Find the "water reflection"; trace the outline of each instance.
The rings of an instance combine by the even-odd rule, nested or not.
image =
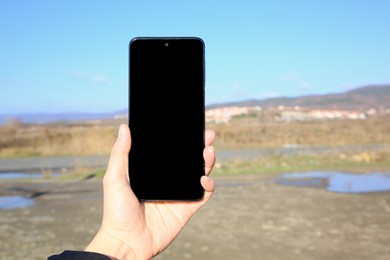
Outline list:
[[[34,173],[16,172],[1,172],[0,175],[0,179],[12,179],[29,178],[42,178],[44,175],[41,173]],[[58,173],[54,173],[49,176],[59,176],[60,174]]]
[[[26,198],[22,196],[0,196],[0,210],[4,209],[21,208],[32,206],[34,203],[34,199]]]
[[[28,197],[20,196],[0,196],[0,210],[17,208],[21,208],[28,207],[34,205],[35,201],[33,195],[37,193],[37,192],[33,193],[28,199]],[[32,179],[41,178],[45,175],[41,173],[19,172],[0,172],[0,179],[15,179],[28,178]],[[61,174],[57,173],[53,173],[55,174],[51,174],[51,176],[58,176]],[[17,191],[18,191],[16,187],[10,190]]]
[[[390,173],[355,174],[339,172],[309,172],[305,173],[294,173],[284,174],[278,177],[275,181],[279,184],[308,187],[323,188],[333,192],[350,193],[358,193],[379,192],[390,191]]]

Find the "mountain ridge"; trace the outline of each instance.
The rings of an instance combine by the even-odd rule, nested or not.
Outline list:
[[[20,121],[24,123],[30,123],[41,124],[54,122],[67,121],[72,121],[93,120],[112,119],[119,115],[127,115],[127,109],[123,109],[115,112],[103,113],[89,113],[75,112],[53,113],[29,113],[7,114],[0,114],[0,125],[4,123],[9,120],[16,120]]]
[[[297,106],[308,109],[319,109],[342,110],[348,110],[365,111],[372,108],[377,109],[386,108],[390,107],[390,84],[386,84],[384,85],[369,85],[349,90],[341,93],[317,94],[294,97],[279,97],[264,99],[253,99],[226,103],[214,104],[207,107],[208,109],[222,107],[228,107],[237,106],[241,107],[246,106],[260,106],[263,108],[267,108],[281,106],[285,106],[292,107]]]
[[[364,112],[370,109],[386,109],[390,108],[390,84],[385,84],[381,85],[369,85],[353,89],[340,93],[318,94],[307,95],[295,97],[279,97],[264,99],[251,99],[234,102],[229,102],[207,105],[205,110],[214,108],[240,106],[238,107],[251,106],[259,106],[266,109],[279,106],[292,107],[298,106],[302,108],[309,109],[347,110]],[[115,112],[103,113],[80,113],[76,112],[62,113],[32,113],[10,114],[0,114],[0,125],[11,119],[18,120],[24,123],[36,123],[40,124],[61,121],[93,120],[106,119],[112,119],[116,116],[120,116],[127,115],[128,111],[126,108]]]

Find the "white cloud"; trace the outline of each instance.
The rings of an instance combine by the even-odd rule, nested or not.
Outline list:
[[[225,94],[234,98],[242,98],[242,97],[247,95],[247,89],[241,85],[241,84],[237,82],[233,82],[230,88],[230,92]]]
[[[282,76],[281,79],[284,81],[289,82],[287,83],[294,85],[292,86],[298,89],[298,90],[307,91],[315,90],[316,88],[314,85],[307,81],[303,78],[296,72],[294,71],[290,71]]]
[[[107,84],[109,82],[107,78],[105,76],[101,75],[93,75],[92,74],[91,79],[94,83],[101,84]]]
[[[304,91],[310,90],[314,90],[315,88],[315,86],[314,86],[310,83],[305,82],[307,83],[302,83],[299,87],[300,90],[306,90]]]
[[[103,75],[97,74],[92,74],[81,72],[73,72],[72,75],[73,76],[77,78],[80,78],[85,79],[92,82],[96,84],[105,84],[109,83],[109,81],[107,77]]]
[[[70,74],[74,77],[80,78],[84,78],[88,76],[87,75],[86,73],[78,72],[74,72]]]
[[[265,99],[277,97],[281,96],[281,94],[277,92],[262,92],[259,94],[259,98],[261,99]]]
[[[243,89],[241,85],[237,82],[235,82],[232,84],[232,88],[233,92],[241,92]]]
[[[281,76],[281,79],[284,81],[296,81],[300,80],[300,76],[298,75],[299,74],[293,71],[291,71],[287,73],[286,74]]]
[[[339,88],[343,91],[348,91],[357,88],[372,85],[382,85],[389,84],[390,81],[378,81],[376,82],[346,82],[339,84]]]

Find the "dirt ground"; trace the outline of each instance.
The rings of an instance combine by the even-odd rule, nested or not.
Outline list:
[[[190,221],[178,238],[161,254],[154,259],[273,259],[341,259],[345,260],[352,259],[390,259],[390,192],[363,194],[350,194],[334,193],[321,189],[286,186],[275,184],[272,176],[242,176],[238,177],[215,177],[217,185],[216,191],[210,202],[201,209]],[[0,180],[0,196],[11,195],[22,195],[27,196],[38,191],[48,192],[37,197],[35,205],[25,208],[0,210],[0,259],[46,259],[49,255],[61,252],[66,249],[81,250],[86,246],[99,228],[102,208],[102,189],[100,179],[92,179],[82,182],[70,182],[47,180],[35,180],[28,182],[24,180]]]

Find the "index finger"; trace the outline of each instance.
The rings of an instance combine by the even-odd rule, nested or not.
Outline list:
[[[215,138],[215,132],[212,130],[206,130],[205,133],[205,146],[209,146],[212,145],[213,142]]]

